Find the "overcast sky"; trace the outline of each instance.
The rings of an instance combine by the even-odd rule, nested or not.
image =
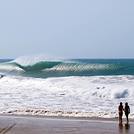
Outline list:
[[[71,58],[134,58],[134,0],[70,0],[1,0],[0,3],[0,58],[8,58],[6,57],[15,58],[21,56],[27,55],[42,54],[46,54],[60,57]]]

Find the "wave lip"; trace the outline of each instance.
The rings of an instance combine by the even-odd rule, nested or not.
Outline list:
[[[43,62],[58,62],[63,61],[59,58],[56,58],[52,57],[48,56],[50,57],[43,55],[40,55],[36,56],[24,56],[17,58],[11,62],[13,62],[23,66],[30,66]]]

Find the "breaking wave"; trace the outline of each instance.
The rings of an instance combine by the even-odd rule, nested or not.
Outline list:
[[[134,60],[96,60],[83,59],[69,60],[46,60],[48,59],[35,60],[33,61],[32,59],[28,60],[24,59],[24,60],[17,59],[9,62],[0,63],[0,72],[8,73],[16,75],[28,76],[33,77],[38,77],[42,78],[51,77],[72,76],[89,76],[108,75],[134,75]]]

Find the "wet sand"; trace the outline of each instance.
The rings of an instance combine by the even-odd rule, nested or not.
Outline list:
[[[134,122],[130,122],[130,124],[126,126],[124,121],[123,125],[118,125],[118,121],[112,120],[100,120],[102,119],[94,120],[76,119],[57,118],[38,117],[17,116],[0,116],[0,134],[134,134]]]

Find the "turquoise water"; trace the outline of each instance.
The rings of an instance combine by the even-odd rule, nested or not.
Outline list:
[[[48,61],[43,60],[41,61],[37,61],[33,64],[30,63],[25,65],[17,62],[15,60],[1,59],[0,62],[0,72],[5,74],[16,75],[24,76],[29,77],[36,77],[41,78],[52,77],[71,76],[88,76],[115,75],[134,75],[134,59],[75,59],[55,61],[55,60]]]

